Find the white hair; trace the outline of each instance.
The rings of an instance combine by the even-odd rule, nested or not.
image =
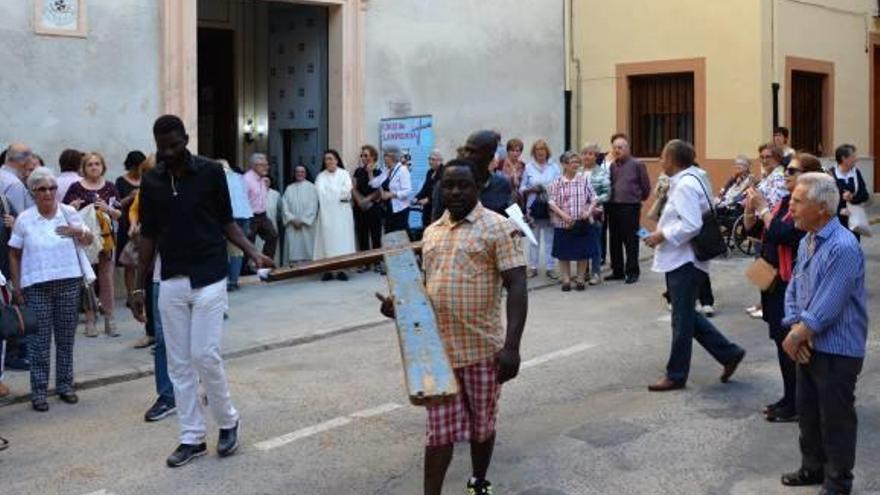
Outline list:
[[[52,184],[56,184],[56,179],[54,173],[49,167],[39,166],[32,171],[27,180],[27,188],[32,191],[42,183],[44,182],[48,182]]]
[[[249,161],[249,165],[252,167],[257,164],[264,161],[268,161],[266,155],[262,153],[254,153],[250,156]]]
[[[837,214],[840,198],[840,194],[835,179],[826,173],[818,172],[803,173],[798,179],[796,184],[805,186],[807,188],[806,195],[807,200],[823,207],[832,218]]]
[[[432,157],[436,157],[442,161],[443,161],[443,157],[441,151],[436,148],[431,151],[429,158]]]
[[[596,152],[597,154],[600,150],[598,144],[592,142],[588,142],[583,145],[583,146],[580,151],[583,153],[587,151],[592,150]]]
[[[396,145],[390,144],[384,146],[382,152],[383,156],[388,155],[392,156],[395,162],[400,161],[401,155],[401,149]]]

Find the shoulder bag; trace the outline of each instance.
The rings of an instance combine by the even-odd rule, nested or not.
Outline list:
[[[76,243],[75,239],[71,238],[81,275],[80,310],[84,312],[97,312],[99,308],[98,299],[94,287],[94,280],[90,281],[86,275],[81,256],[80,255],[80,248]],[[71,227],[68,217],[59,203],[58,208],[61,208],[62,214],[68,227]]]
[[[847,201],[846,206],[847,212],[849,213],[847,226],[854,233],[869,237],[872,235],[870,224],[864,206],[860,204],[856,205]],[[856,169],[856,176],[854,180],[855,187],[853,193],[853,197],[859,192],[859,173]]]
[[[702,214],[702,226],[698,234],[691,241],[697,261],[708,261],[717,257],[728,254],[728,247],[721,230],[717,215],[711,199],[701,179],[695,175],[691,174],[684,174],[697,180],[707,199],[709,206],[709,210]]]

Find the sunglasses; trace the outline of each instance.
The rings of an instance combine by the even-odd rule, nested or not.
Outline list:
[[[59,188],[56,186],[42,186],[34,189],[35,192],[40,193],[45,193],[49,192],[54,193]]]
[[[803,172],[804,171],[800,168],[798,167],[788,166],[785,171],[787,175],[791,176],[799,174]]]

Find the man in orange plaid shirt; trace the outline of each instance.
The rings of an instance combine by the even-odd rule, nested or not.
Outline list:
[[[493,493],[491,484],[486,480],[495,440],[495,423],[501,384],[517,375],[520,363],[519,349],[527,312],[526,265],[519,234],[508,220],[482,206],[478,201],[479,189],[475,177],[482,177],[497,147],[498,135],[491,131],[480,131],[470,137],[466,146],[468,160],[452,160],[443,168],[440,186],[447,211],[425,231],[422,256],[428,297],[432,303],[444,343],[459,385],[460,393],[448,402],[428,406],[424,491],[425,495],[440,495],[447,469],[452,459],[454,442],[470,441],[473,475],[467,485],[469,495],[487,495]],[[507,291],[507,328],[505,333],[501,317],[502,287]],[[383,315],[394,317],[392,299],[380,296]]]

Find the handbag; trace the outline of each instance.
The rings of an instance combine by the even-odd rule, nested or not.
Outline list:
[[[715,208],[712,204],[712,200],[701,180],[696,175],[690,174],[684,174],[692,177],[698,181],[707,199],[709,206],[709,210],[702,214],[702,226],[698,234],[691,241],[697,261],[708,261],[719,256],[728,254],[728,247],[721,230],[720,222],[718,220]]]
[[[5,340],[10,340],[33,334],[36,332],[38,325],[37,317],[35,312],[27,306],[23,305],[0,303],[0,339]]]
[[[570,229],[573,233],[580,236],[588,234],[591,224],[590,220],[580,219],[574,221]]]
[[[528,209],[530,218],[537,220],[545,220],[550,218],[549,199],[546,191],[542,190],[541,192],[537,193],[535,198]]]
[[[81,275],[80,310],[84,312],[97,312],[99,308],[98,298],[94,289],[94,284],[88,280],[82,262],[80,255],[80,249],[75,240],[71,238]],[[62,213],[65,219],[65,223],[70,227],[70,222],[62,208]]]
[[[870,237],[872,234],[869,221],[864,207],[860,205],[855,205],[851,203],[847,203],[846,208],[849,214],[848,219],[848,228],[853,232],[861,235]]]
[[[759,256],[750,264],[745,273],[748,280],[763,292],[769,291],[775,284],[778,274],[777,269],[764,259]]]

